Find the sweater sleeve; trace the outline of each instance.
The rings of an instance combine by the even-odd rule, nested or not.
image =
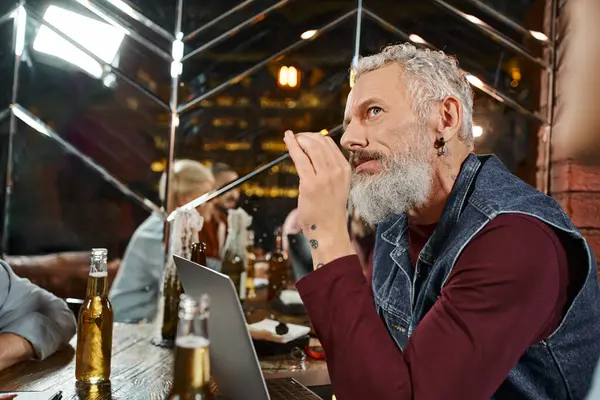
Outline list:
[[[76,332],[75,318],[65,302],[61,299],[35,285],[28,280],[18,277],[5,262],[0,261],[0,332],[17,334],[30,342],[34,350],[36,359],[43,360],[67,344]]]
[[[544,336],[562,313],[561,288],[566,286],[561,273],[567,269],[565,251],[551,229],[536,221],[497,218],[472,240],[460,256],[437,301],[416,327],[403,351],[398,348],[376,310],[370,285],[363,275],[358,257],[348,256],[334,261],[300,280],[297,286],[317,334],[324,348],[334,392],[339,399],[456,400],[477,400],[491,397],[528,347]]]

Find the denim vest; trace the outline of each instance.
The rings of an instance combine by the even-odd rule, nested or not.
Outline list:
[[[436,301],[458,257],[474,236],[498,215],[508,213],[526,214],[538,218],[573,241],[572,252],[567,254],[570,264],[587,269],[587,277],[559,326],[547,339],[528,348],[494,395],[493,399],[572,400],[584,399],[589,388],[595,366],[600,356],[600,289],[595,258],[587,243],[562,209],[552,198],[537,191],[510,173],[495,156],[476,156],[471,154],[465,161],[443,212],[434,232],[422,250],[414,267],[409,258],[408,251],[407,217],[403,215],[392,217],[378,226],[372,281],[375,305],[397,345],[403,349],[413,331]],[[427,270],[431,272],[424,278],[418,274]]]

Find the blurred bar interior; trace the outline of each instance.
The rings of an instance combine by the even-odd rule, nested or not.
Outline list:
[[[18,274],[63,298],[84,298],[90,248],[108,248],[108,278],[111,285],[134,231],[154,215],[167,231],[178,212],[203,206],[236,190],[241,194],[227,208],[241,207],[252,219],[253,256],[264,261],[267,254],[282,256],[281,227],[298,203],[298,176],[282,142],[285,130],[319,132],[339,140],[345,101],[354,81],[348,68],[360,56],[378,52],[384,45],[404,41],[455,55],[475,90],[473,134],[477,153],[495,153],[515,175],[557,199],[588,239],[597,256],[600,252],[600,146],[595,134],[600,127],[595,98],[600,81],[596,66],[600,63],[600,2],[593,0],[349,0],[327,1],[291,0],[3,0],[0,9],[0,252]],[[174,191],[177,160],[192,160],[230,175],[200,193],[184,197]],[[224,239],[211,237],[211,258],[220,258]]]
[[[594,0],[348,0],[342,1],[266,0],[193,1],[189,0],[5,0],[0,6],[0,137],[0,251],[18,273],[63,298],[83,298],[88,267],[87,253],[92,247],[109,249],[109,281],[113,279],[133,233],[151,215],[157,215],[167,229],[177,210],[193,209],[237,189],[241,193],[236,205],[252,216],[253,245],[258,255],[275,251],[275,233],[298,203],[298,177],[283,142],[284,131],[315,131],[339,139],[346,98],[353,84],[349,67],[358,57],[379,51],[385,45],[402,41],[456,55],[475,92],[473,133],[477,153],[495,153],[513,173],[542,191],[557,198],[600,255],[600,216],[585,218],[600,200],[599,143],[593,134],[600,126],[589,84],[600,86],[597,68],[600,50],[597,19],[600,8]],[[207,167],[231,166],[230,178],[191,198],[177,199],[173,192],[176,160],[195,160]],[[567,3],[578,3],[567,13]]]
[[[302,0],[209,2],[205,3],[150,0],[135,5],[119,0],[35,0],[24,2],[3,2],[0,26],[3,81],[0,106],[1,158],[5,192],[2,198],[2,253],[13,255],[37,255],[85,250],[100,245],[108,248],[110,257],[121,257],[134,230],[151,212],[172,207],[161,202],[157,189],[161,173],[171,171],[174,159],[193,159],[209,166],[214,163],[228,163],[242,178],[236,183],[242,194],[239,205],[253,216],[258,246],[267,251],[273,247],[273,231],[296,205],[297,176],[285,153],[282,137],[283,131],[330,130],[339,125],[350,84],[349,66],[356,55],[373,53],[389,42],[407,41],[456,54],[475,89],[477,152],[496,152],[511,170],[530,183],[548,192],[548,177],[536,179],[539,129],[550,122],[552,115],[542,106],[541,96],[553,91],[553,42],[544,24],[544,16],[551,8],[544,0],[511,2],[470,0],[466,1],[402,1],[392,6],[382,1],[342,1],[310,3]]]

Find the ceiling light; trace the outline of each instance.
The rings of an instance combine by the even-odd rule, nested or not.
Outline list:
[[[170,69],[171,77],[174,78],[175,78],[181,75],[183,70],[183,65],[182,63],[177,61],[173,61],[171,64],[171,71]]]
[[[181,39],[175,39],[177,40],[173,41],[172,48],[172,57],[174,61],[179,62],[182,60],[184,51],[184,45]]]
[[[15,15],[17,27],[16,39],[15,48],[15,54],[20,57],[22,55],[25,45],[25,41],[27,18],[27,13],[23,5],[20,5],[15,12]]]
[[[288,86],[292,87],[296,87],[298,84],[298,72],[296,68],[292,66],[288,68]]]
[[[299,82],[299,72],[296,67],[290,66],[283,66],[279,69],[278,78],[278,84],[283,87],[287,87],[294,88],[298,86]]]
[[[467,14],[466,16],[465,14],[465,18],[471,22],[478,25],[482,25],[484,24],[483,21],[476,17],[472,15]]]
[[[472,129],[473,137],[478,138],[476,137],[481,137],[483,134],[483,129],[482,127],[477,125],[473,125],[473,131]]]
[[[471,83],[474,86],[480,88],[484,86],[484,84],[480,79],[473,75],[470,74],[466,76],[466,78],[470,84]]]
[[[107,64],[111,64],[116,56],[124,37],[124,31],[105,23],[56,6],[50,5],[46,11],[44,18],[55,29],[61,32]],[[80,68],[96,78],[100,78],[103,73],[103,66],[90,56],[52,30],[46,25],[41,25],[33,45],[34,50],[60,58]]]
[[[530,30],[531,35],[536,39],[540,41],[544,42],[548,41],[548,36],[543,33],[538,31]]]
[[[424,39],[419,36],[415,34],[411,34],[409,37],[410,40],[415,43],[424,44],[426,43]]]
[[[103,79],[103,84],[108,88],[113,88],[115,85],[117,81],[116,75],[112,73],[108,73]]]
[[[308,30],[304,32],[300,35],[301,39],[307,40],[311,38],[316,35],[318,31],[316,30]]]

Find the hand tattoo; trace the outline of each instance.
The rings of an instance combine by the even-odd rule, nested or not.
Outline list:
[[[317,249],[318,247],[318,241],[313,239],[314,240],[310,240],[310,244],[313,249]]]
[[[317,229],[317,226],[315,225],[311,225],[311,230],[313,230],[313,231]]]

